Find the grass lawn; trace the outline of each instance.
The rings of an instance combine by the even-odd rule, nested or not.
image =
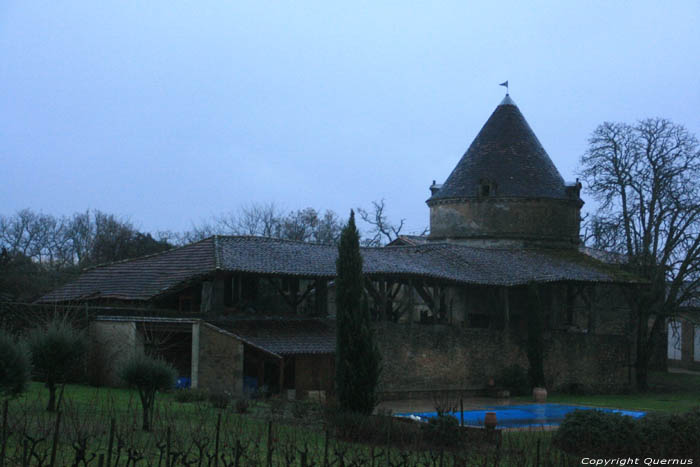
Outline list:
[[[560,394],[554,393],[549,395],[547,401],[554,403],[561,403],[644,411],[672,413],[681,413],[700,406],[700,375],[694,374],[655,372],[651,372],[649,376],[650,391],[645,393],[636,393],[613,395],[582,395]],[[531,397],[519,397],[514,400],[530,401]]]
[[[255,401],[244,415],[237,413],[234,407],[219,410],[207,402],[178,403],[175,393],[158,394],[152,433],[140,431],[141,417],[140,400],[135,390],[102,388],[79,385],[66,385],[63,397],[61,427],[58,452],[59,465],[71,464],[82,456],[87,459],[107,452],[110,422],[116,420],[115,450],[120,456],[118,465],[133,465],[133,461],[141,455],[143,462],[137,465],[160,465],[163,456],[180,456],[181,461],[206,458],[210,461],[214,451],[217,420],[221,417],[219,453],[230,460],[240,453],[245,461],[239,465],[264,465],[268,455],[273,457],[274,465],[300,465],[302,451],[318,465],[325,456],[337,461],[342,458],[363,465],[372,458],[383,465],[390,459],[404,459],[408,465],[439,465],[440,461],[436,457],[442,450],[418,451],[406,444],[388,448],[383,442],[371,444],[352,443],[331,438],[326,446],[322,407],[310,403],[302,407],[277,400]],[[651,392],[643,394],[609,395],[579,395],[551,394],[548,401],[595,406],[662,412],[681,412],[700,405],[700,375],[684,374],[652,373],[650,377]],[[29,447],[34,450],[32,465],[46,464],[51,451],[56,415],[45,412],[48,391],[39,383],[32,383],[26,393],[10,402],[8,460],[19,463],[27,449],[25,439],[30,439]],[[540,455],[558,465],[573,460],[552,445],[552,431],[504,432],[501,450],[478,443],[456,453],[447,450],[446,456],[467,456],[455,459],[479,460],[484,463],[498,455],[502,465],[517,465],[523,457],[532,460]],[[401,435],[402,425],[397,422],[391,436],[392,446]],[[294,456],[298,463],[286,462]]]
[[[187,403],[178,402],[174,393],[158,394],[152,432],[144,432],[140,430],[141,416],[140,401],[135,391],[124,389],[100,388],[78,385],[66,385],[63,396],[61,426],[57,455],[58,465],[71,465],[83,459],[93,459],[88,465],[96,465],[99,454],[107,456],[111,419],[116,421],[112,465],[119,454],[117,465],[164,465],[161,461],[168,452],[180,462],[204,459],[203,465],[208,465],[214,452],[217,420],[221,417],[219,453],[230,461],[241,453],[241,465],[266,465],[268,456],[272,457],[274,465],[304,465],[301,461],[302,453],[308,456],[309,465],[323,465],[324,456],[334,465],[368,465],[373,457],[376,465],[443,465],[459,464],[467,460],[487,461],[499,456],[502,466],[512,465],[510,459],[518,459],[522,456],[535,456],[538,450],[558,461],[566,456],[551,445],[551,433],[530,433],[519,436],[504,436],[502,449],[497,452],[495,446],[471,441],[456,450],[444,450],[439,446],[419,451],[411,440],[417,426],[410,427],[392,421],[391,447],[378,440],[372,443],[347,442],[347,438],[336,439],[331,435],[326,442],[322,407],[309,403],[300,415],[294,404],[286,403],[280,411],[279,401],[254,402],[245,415],[238,414],[233,406],[219,410],[206,401]],[[10,402],[9,422],[10,434],[7,447],[7,465],[21,465],[26,452],[33,459],[29,465],[47,465],[51,452],[56,415],[45,411],[48,391],[39,383],[32,383],[26,393]],[[376,432],[376,428],[365,426],[361,430]],[[368,419],[370,424],[377,424],[376,420]],[[406,464],[395,464],[402,459]]]

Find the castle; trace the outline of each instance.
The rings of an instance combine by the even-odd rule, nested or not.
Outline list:
[[[614,265],[599,260],[579,245],[580,183],[566,184],[513,100],[506,94],[445,182],[431,184],[429,237],[403,236],[385,248],[362,248],[366,292],[371,301],[377,337],[383,357],[381,391],[385,398],[415,397],[436,391],[475,391],[513,365],[528,368],[527,342],[532,313],[532,289],[537,291],[545,382],[550,389],[575,388],[609,391],[618,389],[631,382],[631,323],[619,289],[637,282]],[[86,303],[95,311],[91,326],[98,380],[117,385],[116,368],[125,356],[145,348],[171,361],[192,386],[237,394],[262,388],[303,398],[310,391],[333,391],[335,338],[333,283],[337,253],[336,247],[257,237],[216,236],[169,251],[86,270],[77,280],[42,297],[41,303]]]

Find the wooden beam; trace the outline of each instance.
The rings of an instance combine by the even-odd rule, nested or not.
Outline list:
[[[435,315],[438,312],[435,308],[435,303],[431,294],[426,291],[422,284],[418,283],[412,283],[413,287],[424,302]]]

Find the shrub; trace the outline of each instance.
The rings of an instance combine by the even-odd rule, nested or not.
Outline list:
[[[27,340],[31,355],[31,360],[36,374],[44,380],[49,391],[48,411],[54,411],[56,407],[56,393],[57,385],[65,383],[69,375],[76,370],[87,350],[85,334],[75,329],[68,323],[61,320],[52,320],[46,327],[33,329],[29,334]]]
[[[690,411],[682,414],[654,414],[648,415],[638,421],[639,435],[642,444],[645,448],[645,455],[659,457],[677,457],[681,456],[690,457],[697,456],[700,443],[700,406]]]
[[[177,402],[184,403],[199,402],[203,401],[207,399],[208,393],[205,391],[198,389],[184,389],[175,391],[174,397]]]
[[[530,384],[528,375],[526,370],[517,364],[512,365],[504,368],[496,379],[498,385],[510,391],[511,395],[516,396],[527,395],[530,391]]]
[[[310,410],[310,406],[309,402],[298,400],[296,400],[291,403],[291,413],[294,418],[301,419],[305,418],[308,414]]]
[[[568,414],[554,437],[554,443],[564,451],[580,456],[594,451],[599,456],[637,456],[660,457],[692,457],[697,455],[697,446],[700,446],[700,407],[683,414],[650,414],[640,419],[613,413],[591,410],[576,411]]]
[[[397,446],[418,446],[422,441],[421,425],[409,420],[395,419],[389,414],[366,415],[352,412],[326,410],[326,423],[334,437],[347,441],[380,444],[389,444]]]
[[[138,353],[126,361],[122,369],[121,374],[122,379],[129,385],[138,389],[142,405],[143,415],[142,429],[149,432],[150,428],[155,398],[158,391],[170,389],[174,386],[176,377],[176,372],[172,366],[162,360],[151,357],[141,353]]]
[[[0,397],[4,397],[17,395],[25,390],[30,377],[31,366],[30,361],[30,357],[25,346],[18,342],[11,336],[4,331],[0,331]]]
[[[461,440],[459,426],[459,422],[455,416],[442,414],[429,419],[427,424],[422,425],[424,440],[434,446],[445,447],[455,447],[459,445]]]
[[[555,435],[554,442],[557,446],[568,453],[575,454],[590,452],[594,452],[598,455],[626,455],[620,450],[626,446],[637,446],[635,418],[619,414],[605,412],[598,410],[575,410],[567,415]]]
[[[211,405],[215,408],[221,409],[225,409],[228,405],[231,399],[231,395],[225,392],[213,392],[209,394],[208,399]]]
[[[238,399],[235,404],[235,411],[239,414],[243,414],[247,413],[250,406],[250,405],[247,399]]]
[[[280,396],[278,397],[273,397],[269,399],[269,403],[268,408],[269,412],[272,417],[280,418],[284,416],[285,411],[287,403],[285,399]]]

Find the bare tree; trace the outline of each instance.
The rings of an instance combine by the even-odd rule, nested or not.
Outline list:
[[[642,390],[647,389],[647,375],[649,362],[659,342],[663,327],[668,318],[674,316],[680,307],[689,300],[700,283],[700,156],[697,138],[681,126],[664,119],[655,118],[641,121],[634,125],[619,123],[604,123],[597,128],[589,140],[589,147],[581,160],[581,176],[588,185],[588,190],[601,205],[589,223],[592,245],[603,246],[626,256],[630,270],[648,281],[647,285],[636,288],[628,294],[628,301],[636,319],[635,329],[636,357],[635,366],[637,387]]]
[[[301,210],[286,212],[277,207],[274,203],[254,203],[244,206],[233,212],[213,217],[212,222],[205,222],[194,227],[180,237],[182,244],[200,240],[213,235],[247,235],[310,242],[337,244],[343,224],[333,211],[327,210],[322,217],[320,212],[313,208],[306,208]]]
[[[326,210],[322,217],[319,217],[317,226],[313,233],[313,236],[312,240],[317,243],[337,245],[339,241],[342,230],[343,222],[336,213],[330,210]]]
[[[370,225],[369,236],[364,239],[362,243],[366,246],[381,246],[391,242],[399,236],[404,226],[405,219],[401,219],[399,223],[395,224],[390,221],[385,212],[385,201],[383,200],[371,202],[373,206],[371,210],[366,210],[362,208],[357,208],[358,213],[362,221]]]
[[[281,219],[284,215],[283,211],[277,207],[274,203],[253,203],[240,208],[237,216],[226,221],[222,219],[222,223],[234,233],[238,235],[251,235],[269,237],[279,237]]]

